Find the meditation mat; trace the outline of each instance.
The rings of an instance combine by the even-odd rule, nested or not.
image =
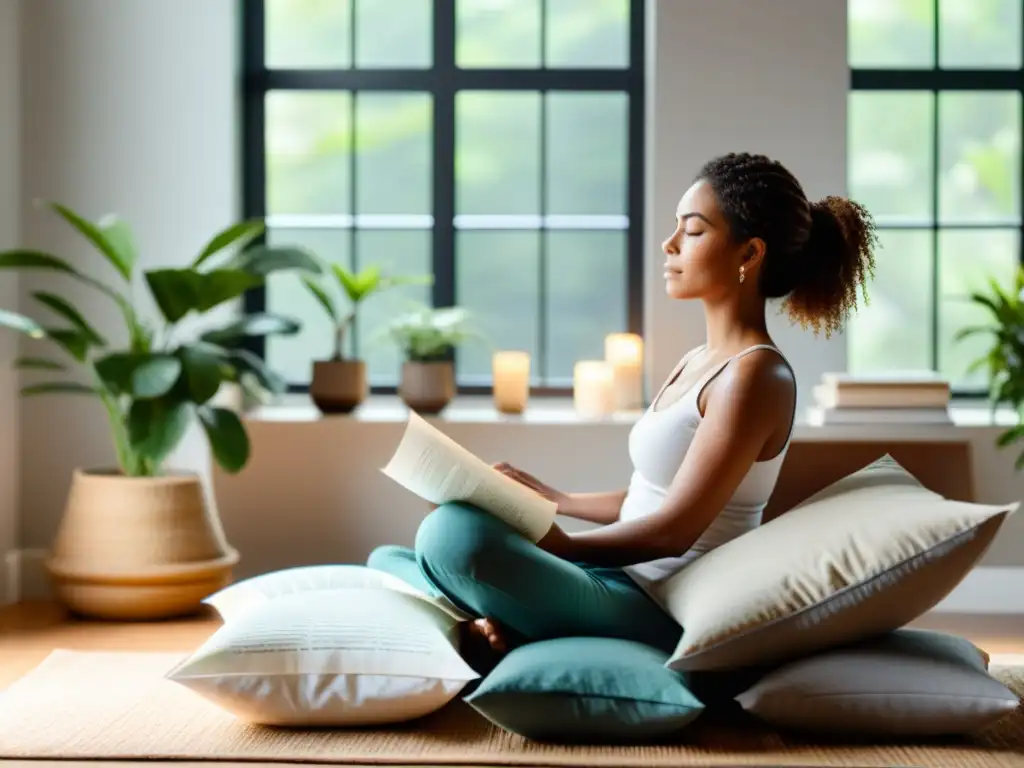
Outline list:
[[[1024,713],[1020,709],[972,738],[925,743],[815,743],[785,736],[745,720],[742,727],[696,721],[673,742],[649,746],[565,746],[531,742],[496,728],[460,701],[427,718],[384,729],[350,730],[302,730],[247,726],[183,687],[163,679],[163,674],[182,658],[180,654],[58,651],[0,694],[0,759],[71,759],[307,762],[326,764],[594,766],[853,766],[955,766],[962,768],[1024,765]],[[1024,667],[995,667],[992,672],[1018,692],[1024,691]]]

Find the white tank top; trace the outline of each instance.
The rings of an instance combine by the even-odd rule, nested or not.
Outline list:
[[[680,467],[703,417],[699,408],[699,398],[706,385],[733,360],[759,349],[768,349],[783,355],[775,346],[760,344],[746,349],[710,369],[677,401],[655,411],[661,392],[638,420],[630,432],[628,446],[634,471],[620,512],[620,520],[626,521],[652,514],[661,508],[671,484]],[[782,450],[770,460],[755,462],[720,513],[689,550],[676,557],[669,557],[626,567],[625,572],[659,603],[658,586],[701,555],[760,525],[763,511],[772,493],[792,435],[792,425]],[[685,357],[676,375],[699,352],[698,348]]]

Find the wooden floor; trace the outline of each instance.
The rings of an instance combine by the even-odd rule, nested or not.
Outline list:
[[[221,624],[212,612],[185,620],[132,624],[125,624],[75,620],[53,604],[23,604],[0,610],[0,690],[37,665],[54,649],[148,651],[188,651],[194,649]],[[1022,656],[1013,663],[1024,663],[1024,615],[991,616],[983,615],[930,615],[916,622],[913,626],[944,631],[964,636],[994,656]],[[152,766],[154,761],[135,763],[119,761],[115,763],[60,761],[0,761],[5,767],[24,765],[28,768],[64,768],[111,765],[120,768]],[[175,762],[174,766],[184,768],[191,766],[210,768],[210,763]],[[233,765],[256,768],[260,763],[219,763],[226,768]]]

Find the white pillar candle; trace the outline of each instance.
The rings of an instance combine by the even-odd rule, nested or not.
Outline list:
[[[530,364],[530,357],[527,352],[517,351],[499,351],[492,356],[493,395],[495,407],[499,412],[516,414],[524,412],[529,394]]]
[[[643,408],[643,340],[639,335],[630,333],[615,333],[607,336],[605,340],[605,358],[613,368],[615,406],[617,410],[638,410]]]
[[[614,388],[614,372],[611,364],[606,361],[578,361],[574,368],[574,386],[573,390],[574,406],[577,413],[586,417],[600,417],[611,413],[615,410]]]

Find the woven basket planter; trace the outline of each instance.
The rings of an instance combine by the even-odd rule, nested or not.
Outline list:
[[[148,620],[169,618],[195,613],[201,606],[201,600],[231,582],[231,570],[238,561],[238,553],[226,543],[219,521],[210,511],[200,479],[195,474],[175,474],[158,477],[126,477],[115,472],[75,470],[63,517],[50,557],[45,561],[56,595],[72,612],[87,617],[117,620]]]

